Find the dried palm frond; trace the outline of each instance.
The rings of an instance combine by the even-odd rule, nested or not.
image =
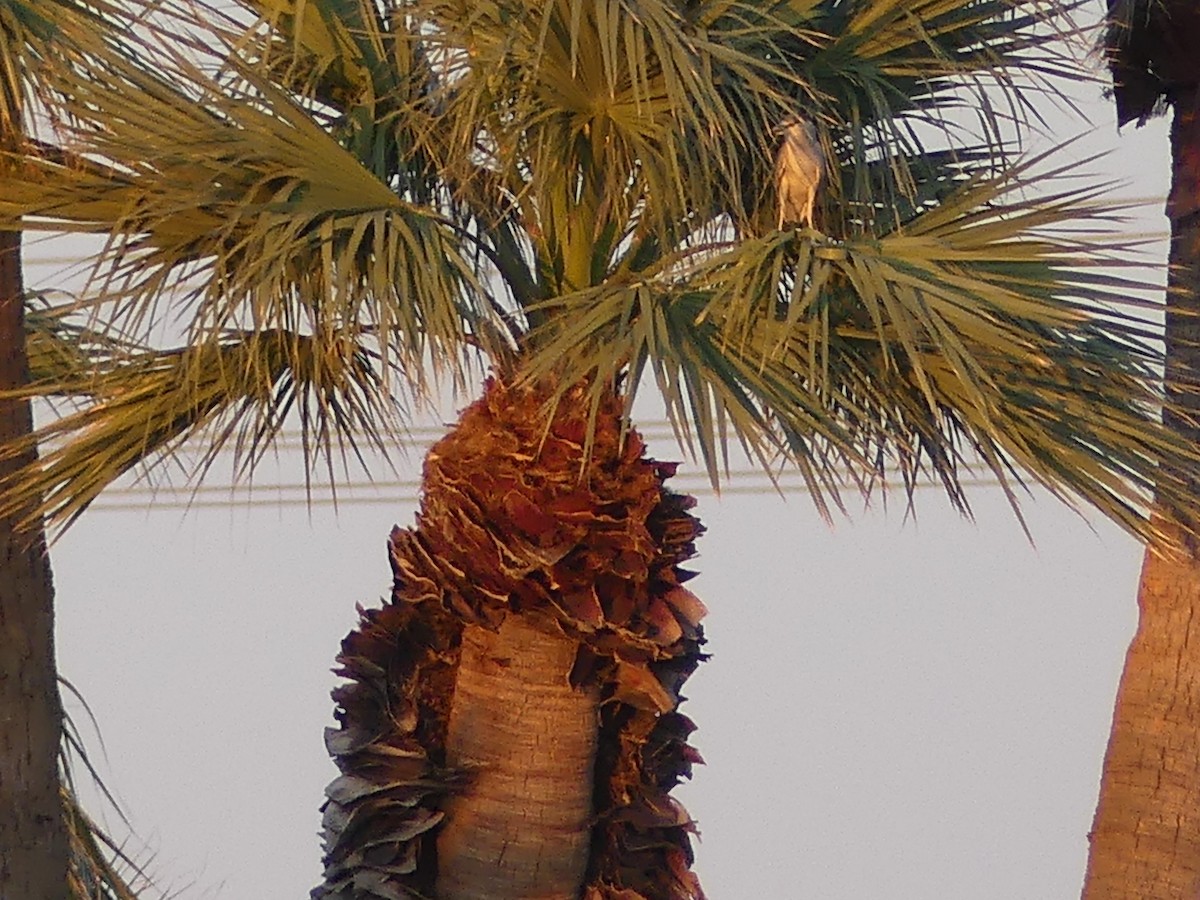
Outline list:
[[[103,826],[84,810],[77,790],[76,763],[84,768],[101,797],[120,818],[124,825],[128,823],[114,797],[105,784],[92,760],[78,727],[69,713],[64,713],[64,725],[59,756],[60,790],[69,840],[68,886],[71,900],[148,900],[152,897],[167,900],[168,895],[157,888],[145,870]],[[60,677],[59,682],[80,705],[99,734],[95,719],[83,696],[69,681]]]

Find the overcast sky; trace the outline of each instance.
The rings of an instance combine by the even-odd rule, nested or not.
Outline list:
[[[931,489],[920,494],[917,522],[904,521],[903,508],[864,510],[829,529],[803,493],[703,496],[699,512],[706,525],[694,588],[712,610],[706,625],[712,659],[691,681],[685,712],[700,724],[694,740],[708,762],[679,794],[702,828],[697,867],[712,900],[747,898],[1049,900],[1078,895],[1116,683],[1135,622],[1135,589],[1142,550],[1118,530],[1040,498],[1026,507],[1036,546],[1030,545],[995,488],[973,490],[977,522],[964,521]],[[270,491],[257,491],[254,506],[89,512],[54,548],[60,670],[83,691],[101,724],[108,757],[100,767],[134,823],[133,850],[152,853],[151,871],[185,898],[303,898],[319,878],[318,812],[323,788],[335,774],[322,745],[322,728],[331,721],[331,666],[341,638],[355,622],[355,603],[376,604],[391,584],[385,542],[392,524],[411,525],[416,498],[410,486],[356,492],[375,501],[332,508],[272,504]],[[1117,148],[1092,170],[1126,181],[1124,196],[1162,198],[1169,177],[1164,121],[1117,139],[1111,114],[1096,88],[1085,96],[1096,128],[1079,152]],[[285,458],[259,480],[296,481],[294,460]],[[55,287],[57,264],[35,266],[36,286]],[[1166,221],[1149,211],[1135,229],[1164,232]],[[678,449],[660,440],[651,444],[659,458],[679,459]],[[62,255],[39,244],[32,257]],[[416,478],[419,451],[406,474]]]

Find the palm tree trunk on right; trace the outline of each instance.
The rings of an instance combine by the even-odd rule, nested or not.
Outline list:
[[[1104,764],[1099,803],[1090,837],[1091,844],[1083,900],[1194,900],[1200,896],[1200,551],[1194,539],[1178,541],[1186,549],[1176,554],[1146,550],[1138,593],[1139,625],[1128,652],[1118,692],[1112,730]],[[1194,88],[1173,94],[1174,118],[1171,131],[1173,181],[1167,211],[1172,223],[1167,328],[1167,388],[1172,407],[1163,414],[1166,422],[1196,445],[1200,433],[1200,311],[1200,93]]]

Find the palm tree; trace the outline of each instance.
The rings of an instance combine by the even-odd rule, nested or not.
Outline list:
[[[57,754],[62,728],[53,651],[53,591],[44,538],[35,527],[23,534],[17,527],[22,511],[0,515],[0,631],[5,637],[0,643],[0,745],[8,751],[0,756],[0,782],[7,786],[0,794],[0,843],[6,863],[0,867],[0,893],[48,899],[65,896],[68,844],[59,791]],[[21,235],[14,229],[0,231],[0,391],[21,388],[28,380],[24,333],[24,297],[20,253]],[[0,154],[20,153],[24,132],[22,103],[25,87],[20,79],[27,42],[8,4],[0,5]],[[7,443],[27,437],[34,430],[29,400],[0,398],[0,441]],[[7,476],[33,461],[32,451],[0,461],[0,477]]]
[[[1138,591],[1139,625],[1128,652],[1118,693],[1092,833],[1084,897],[1090,899],[1192,897],[1200,893],[1200,661],[1194,651],[1196,613],[1200,610],[1200,555],[1194,541],[1187,541],[1187,553],[1170,557],[1146,552]],[[1172,185],[1165,209],[1171,223],[1166,325],[1167,392],[1172,401],[1163,419],[1182,438],[1194,444],[1200,436],[1196,371],[1200,370],[1200,347],[1195,316],[1200,313],[1200,126],[1200,62],[1193,51],[1200,38],[1200,8],[1178,0],[1109,0],[1105,44],[1114,81],[1113,92],[1120,126],[1171,110]]]
[[[24,529],[17,528],[28,512],[14,508],[0,515],[0,661],[0,773],[0,854],[0,895],[46,899],[64,897],[69,884],[73,887],[71,862],[76,846],[64,807],[75,808],[74,794],[59,783],[59,749],[64,733],[53,646],[53,589],[44,533],[38,516]],[[0,5],[0,167],[7,170],[31,144],[26,132],[27,92],[37,93],[39,69],[61,54],[90,17],[80,4],[69,2],[34,5],[26,0],[4,0]],[[20,231],[0,229],[0,392],[24,387],[30,378],[25,321],[26,298],[22,278]],[[28,439],[34,429],[29,399],[0,397],[0,444]],[[35,459],[36,448],[27,444],[20,452],[0,460],[0,477],[7,477]],[[53,94],[41,94],[53,106]],[[79,809],[78,823],[87,821]]]
[[[718,481],[731,437],[769,470],[794,464],[825,515],[840,506],[840,492],[936,479],[964,512],[963,472],[982,465],[1013,498],[1029,484],[1093,506],[1145,539],[1168,536],[1190,500],[1197,452],[1161,423],[1155,336],[1120,272],[1128,253],[1094,184],[1033,195],[1025,186],[1053,184],[1053,160],[1016,158],[1004,135],[1076,65],[1061,45],[1069,3],[953,0],[549,0],[246,0],[235,9],[156,3],[142,30],[56,75],[74,124],[61,157],[35,155],[0,175],[0,226],[106,234],[86,309],[144,346],[20,394],[82,393],[83,405],[33,435],[47,450],[6,481],[2,509],[70,522],[117,476],[201,437],[200,473],[225,446],[247,473],[291,415],[301,423],[309,471],[336,467],[364,443],[386,450],[434,374],[462,389],[489,367],[484,391],[427,457],[417,526],[391,532],[392,596],[343,641],[330,750],[342,771],[325,803],[325,898],[696,898],[689,818],[669,792],[697,760],[679,691],[703,656],[702,604],[684,585],[700,526],[687,499],[665,486],[675,467],[648,459],[627,415],[638,388],[657,386],[680,437]],[[811,121],[827,167],[811,220],[792,228],[778,208],[773,179],[781,127]],[[1162,501],[1163,518],[1145,516],[1152,489]]]
[[[0,620],[5,638],[0,644],[0,769],[0,784],[16,786],[0,791],[0,896],[94,900],[128,900],[134,896],[124,871],[144,877],[136,865],[84,811],[76,794],[71,762],[77,760],[95,776],[80,736],[62,710],[53,647],[53,589],[44,531],[40,518],[15,509],[0,515]],[[65,64],[73,54],[97,48],[96,34],[112,27],[117,10],[105,2],[86,4],[73,0],[0,0],[0,170],[15,164],[24,155],[50,149],[26,132],[30,97],[43,114],[59,112],[60,100],[43,80],[47,68]],[[0,392],[24,387],[29,381],[59,381],[85,370],[112,347],[109,338],[69,320],[70,307],[53,308],[28,296],[23,286],[20,231],[0,229]],[[34,460],[36,449],[27,442],[34,429],[29,398],[0,396],[0,443],[25,442],[23,450],[0,461],[0,474],[9,475]]]

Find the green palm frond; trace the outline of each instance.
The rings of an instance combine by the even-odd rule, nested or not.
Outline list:
[[[1082,2],[988,0],[970,2],[880,0],[869,3],[820,3],[808,20],[831,38],[804,61],[802,70],[820,98],[817,108],[829,124],[831,141],[851,178],[843,178],[833,199],[842,230],[848,234],[891,229],[887,208],[905,204],[923,184],[937,179],[948,165],[970,164],[976,171],[997,171],[1012,162],[1029,121],[1039,121],[1046,98],[1059,99],[1063,83],[1093,78],[1070,55],[1079,35],[1071,15]],[[885,217],[876,225],[873,220],[880,211]]]
[[[491,337],[469,263],[461,257],[458,241],[441,215],[400,200],[287,97],[265,82],[222,96],[199,68],[183,62],[169,75],[114,58],[62,79],[62,89],[73,98],[72,111],[81,114],[90,106],[106,110],[104,126],[85,136],[90,152],[110,161],[104,166],[38,158],[0,182],[0,223],[21,221],[26,230],[114,232],[100,295],[119,304],[131,302],[130,327],[143,327],[141,317],[169,295],[174,315],[191,308],[194,339],[212,338],[225,328],[302,324],[316,332],[364,323],[391,337],[383,346],[412,362],[461,344],[469,334],[478,342]]]
[[[966,467],[983,464],[1006,486],[1039,483],[1068,500],[1081,498],[1137,534],[1151,536],[1145,515],[1152,492],[1178,511],[1190,508],[1188,485],[1159,468],[1165,457],[1196,461],[1196,453],[1159,425],[1161,355],[1143,303],[1130,298],[1146,285],[1119,274],[1136,248],[1102,224],[1119,220],[1122,210],[1097,203],[1098,186],[1032,200],[1020,196],[1019,168],[1003,176],[973,180],[901,230],[875,240],[835,241],[810,231],[711,245],[689,261],[686,253],[635,280],[558,298],[539,353],[530,361],[526,376],[601,386],[629,371],[632,394],[644,369],[650,369],[674,419],[691,419],[696,430],[686,435],[717,480],[722,432],[728,429],[757,457],[799,464],[816,496],[835,500],[848,479],[861,488],[897,472],[909,493],[923,475],[939,479],[957,505],[967,508],[960,484]]]

